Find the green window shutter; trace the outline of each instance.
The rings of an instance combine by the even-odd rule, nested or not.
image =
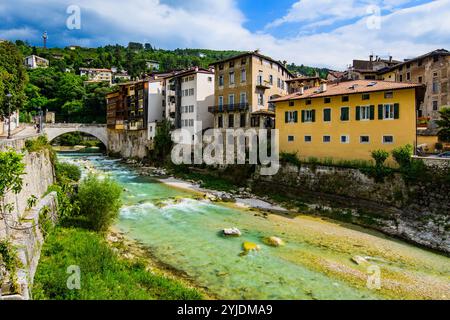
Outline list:
[[[381,120],[383,119],[383,106],[384,105],[380,104],[378,106],[378,119]]]
[[[312,122],[315,122],[315,110],[312,110]]]
[[[324,121],[331,121],[331,110],[329,109],[325,109],[324,112]]]
[[[305,122],[305,110],[302,110],[301,117],[301,121],[304,122]]]
[[[288,112],[285,112],[285,123],[288,123]]]
[[[298,111],[294,111],[294,122],[297,123],[298,121]]]
[[[341,120],[344,121],[348,121],[349,119],[349,108],[347,107],[341,109]]]
[[[359,122],[360,118],[360,111],[361,107],[359,106],[357,106],[356,109],[356,120],[358,120]]]
[[[341,112],[340,119],[342,122],[344,119],[344,108],[341,108]]]
[[[374,120],[374,116],[375,108],[374,110],[375,106],[373,105],[371,105],[370,108],[370,120]]]
[[[394,119],[399,119],[399,105],[400,104],[396,103],[394,105]]]

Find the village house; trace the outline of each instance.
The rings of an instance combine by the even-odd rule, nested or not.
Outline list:
[[[416,145],[416,108],[423,98],[424,85],[371,80],[357,80],[330,84],[323,80],[319,87],[307,89],[300,88],[300,91],[271,101],[276,105],[277,128],[279,132],[280,152],[297,153],[300,158],[310,158],[346,160],[355,159],[367,160],[371,159],[371,151],[381,149],[388,151],[407,144]]]
[[[49,62],[48,60],[38,56],[34,55],[30,55],[30,56],[25,57],[24,62],[26,67],[30,68],[31,69],[42,68],[46,68],[49,66]]]
[[[237,56],[213,63],[215,71],[215,88],[214,92],[215,98],[214,105],[208,109],[214,116],[214,128],[272,128],[275,124],[275,114],[273,106],[269,101],[274,98],[283,96],[288,93],[288,86],[286,81],[294,78],[292,74],[287,69],[285,64],[263,55],[256,51],[241,54]]]
[[[111,69],[86,68],[81,68],[79,70],[80,72],[80,76],[86,76],[88,80],[87,82],[107,82],[112,83],[112,73]]]

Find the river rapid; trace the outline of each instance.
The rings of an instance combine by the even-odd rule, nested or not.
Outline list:
[[[167,265],[182,272],[199,287],[203,287],[214,296],[224,299],[450,299],[450,258],[411,245],[369,230],[338,222],[302,215],[292,218],[273,214],[263,215],[257,211],[226,204],[210,202],[199,197],[198,193],[173,187],[160,182],[156,178],[139,176],[133,169],[116,160],[100,155],[74,154],[58,154],[60,160],[80,165],[84,175],[91,171],[109,175],[124,187],[123,206],[115,227],[150,250],[152,256]],[[265,244],[263,238],[276,235],[286,243],[280,247],[272,247]],[[242,233],[242,237],[226,238],[221,233],[221,229],[238,227]],[[245,240],[258,245],[261,250],[242,255],[242,245]]]

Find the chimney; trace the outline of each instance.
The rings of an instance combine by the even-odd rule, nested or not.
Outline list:
[[[370,58],[370,62],[374,61],[373,60],[373,55],[372,54],[368,57]]]
[[[298,94],[301,95],[305,94],[304,93],[304,87],[305,87],[304,83],[301,83],[299,86],[299,90]]]
[[[389,62],[392,62],[393,57],[391,56],[389,56]]]
[[[199,67],[197,65],[195,68],[195,72],[198,72],[199,71]]]
[[[322,92],[326,92],[327,90],[327,81],[323,80],[321,80],[320,91]]]

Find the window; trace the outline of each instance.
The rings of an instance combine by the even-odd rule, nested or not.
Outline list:
[[[311,105],[312,104],[312,100],[311,99],[307,99],[306,101],[306,105]]]
[[[409,81],[411,80],[411,74],[412,73],[408,72],[406,74],[406,80]]]
[[[189,95],[192,96],[194,95],[194,88],[190,88],[192,89],[189,89]]]
[[[433,107],[433,111],[437,111],[438,109],[438,101],[433,101],[432,103]]]
[[[230,61],[232,62],[229,62],[229,68],[233,68],[234,66],[234,61]]]
[[[223,119],[222,115],[219,115],[218,118],[218,128],[223,128]]]
[[[218,104],[219,106],[223,106],[223,96],[219,96],[218,99]]]
[[[402,82],[403,80],[403,75],[399,75],[399,82]]]
[[[370,100],[370,94],[369,94],[365,93],[367,94],[362,94],[362,100]]]
[[[388,91],[384,93],[384,97],[385,99],[389,99],[393,98],[393,93],[392,91]]]
[[[397,104],[389,104],[379,105],[378,108],[378,119],[382,120],[399,119],[399,104],[395,103]]]
[[[366,144],[370,142],[370,140],[369,136],[360,136],[360,143],[362,144]]]
[[[264,104],[264,95],[261,93],[259,93],[258,96],[258,106],[263,106]]]
[[[241,65],[245,65],[246,63],[246,58],[242,58],[244,59],[241,59]]]
[[[331,98],[324,98],[324,103],[326,104],[331,103]]]
[[[411,64],[409,63],[407,63],[406,66],[407,69],[410,69]]]
[[[288,137],[288,142],[293,142],[294,140],[294,136],[290,135]]]
[[[235,103],[235,96],[234,94],[230,94],[228,98],[228,104],[230,105],[234,105]]]
[[[439,85],[437,79],[433,79],[432,90],[434,94],[437,94],[439,91]]]
[[[304,136],[304,140],[307,144],[308,143],[312,142],[312,136],[308,135],[306,135]]]
[[[348,102],[349,100],[349,96],[342,96],[342,100],[341,98],[342,102]]]
[[[273,85],[273,75],[269,75],[269,84],[272,85]]]
[[[246,115],[245,113],[241,113],[240,116],[240,127],[245,127],[246,125]]]
[[[208,77],[208,82],[212,82],[212,77]]]
[[[329,108],[327,108],[323,110],[323,121],[326,122],[330,122],[331,120],[331,109]]]
[[[315,110],[302,110],[302,122],[315,122]]]
[[[357,106],[356,109],[356,120],[373,120],[374,118],[374,106]]]
[[[280,88],[281,88],[281,79],[279,78],[277,78],[277,87]]]
[[[189,119],[189,126],[192,127],[194,126],[194,120],[193,119]]]
[[[383,144],[392,144],[394,141],[394,139],[392,135],[384,135],[382,140]]]
[[[421,76],[419,77],[418,78],[418,82],[421,83],[423,82],[423,77]]]
[[[234,126],[234,114],[230,114],[228,117],[228,126],[229,128],[233,128]]]
[[[251,119],[251,126],[254,127],[259,127],[260,125],[260,120],[259,116],[252,116]]]
[[[423,61],[421,58],[418,62],[418,67],[422,66],[423,62]]]
[[[245,104],[247,101],[247,97],[245,92],[241,93],[240,94],[240,102],[241,104]]]
[[[293,101],[289,101],[289,106],[292,107],[294,106],[295,102]]]
[[[219,75],[219,86],[223,86],[224,84],[224,76],[223,75]]]
[[[246,82],[246,71],[247,70],[243,69],[241,71],[241,82]]]
[[[235,83],[235,74],[234,72],[230,72],[229,75],[229,84],[232,85]]]
[[[349,107],[342,107],[341,109],[341,113],[340,120],[343,121],[349,121]]]
[[[285,123],[297,123],[298,121],[298,112],[296,111],[288,111],[286,112],[285,113]]]
[[[219,64],[219,70],[223,70],[224,68],[224,64],[222,63],[223,64]]]
[[[192,105],[190,106],[189,107],[189,111],[190,113],[194,112],[194,106]]]
[[[348,135],[341,135],[340,140],[340,142],[345,144],[349,143],[349,139],[350,140]]]
[[[324,135],[323,138],[323,143],[330,143],[331,141],[331,136],[327,135]]]

